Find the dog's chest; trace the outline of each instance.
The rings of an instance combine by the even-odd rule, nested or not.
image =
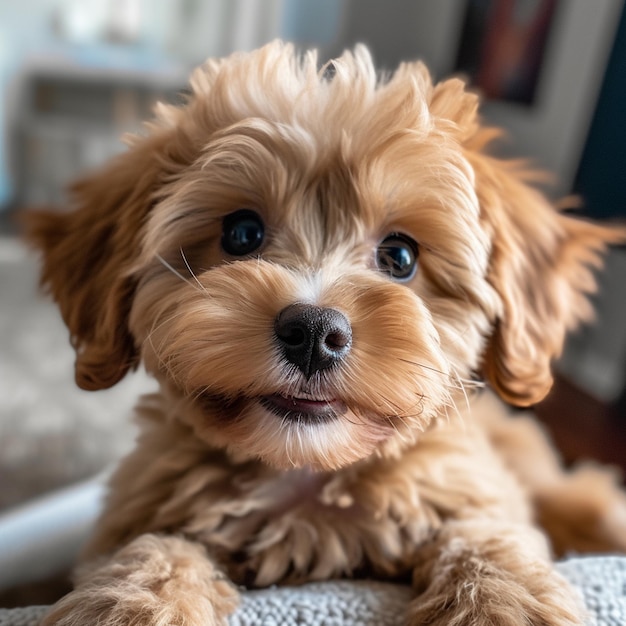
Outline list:
[[[415,478],[351,471],[328,475],[302,470],[295,470],[272,477],[238,476],[232,480],[230,495],[206,492],[198,495],[195,504],[195,513],[185,526],[185,533],[203,542],[223,565],[234,582],[263,586],[279,582],[324,579],[364,572],[393,577],[406,573],[413,552],[431,530],[440,524],[440,514],[434,504],[423,497]]]

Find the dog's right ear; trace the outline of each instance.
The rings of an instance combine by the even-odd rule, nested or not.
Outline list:
[[[110,387],[122,378],[138,361],[137,349],[128,329],[127,320],[135,288],[135,282],[129,271],[140,248],[142,227],[153,201],[153,195],[164,173],[164,157],[168,141],[168,130],[161,131],[140,140],[103,169],[77,182],[70,190],[70,196],[75,206],[71,211],[53,210],[26,211],[23,220],[27,240],[42,251],[43,259],[41,284],[48,289],[57,302],[70,332],[71,342],[76,351],[75,375],[77,384],[83,389],[94,390]]]

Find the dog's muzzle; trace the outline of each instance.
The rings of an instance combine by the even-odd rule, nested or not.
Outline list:
[[[352,342],[352,330],[348,319],[340,312],[334,309],[299,303],[288,306],[279,313],[275,320],[274,329],[276,338],[287,361],[297,366],[308,379],[315,373],[338,364],[349,353]]]

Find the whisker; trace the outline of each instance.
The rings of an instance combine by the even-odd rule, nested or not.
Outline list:
[[[412,406],[402,410],[395,406],[390,401],[386,400],[384,401],[385,409],[387,410],[379,412],[381,416],[388,421],[393,422],[394,420],[402,422],[404,426],[408,428],[419,427],[419,424],[408,425],[408,421],[419,417],[423,411],[418,408],[423,400],[421,399]]]
[[[197,285],[184,276],[175,268],[159,254],[157,254],[156,257],[165,267],[184,282],[186,283],[196,290],[206,293],[206,290],[200,285],[203,289],[198,289]]]
[[[447,373],[431,366],[429,366],[419,362],[406,359],[400,359],[401,361],[418,367],[432,371],[444,377],[455,380],[457,384],[453,384],[448,381],[447,385],[449,388],[458,390],[462,392],[466,395],[466,390],[469,389],[482,388],[485,386],[483,382],[470,379],[465,379],[461,377],[454,371]]]
[[[354,419],[349,419],[345,414],[341,415],[341,420],[345,421],[354,426],[361,426],[365,424],[365,423],[358,413],[357,413],[353,411],[348,411],[354,415]]]
[[[408,359],[400,358],[399,360],[405,363],[412,365],[418,366],[424,369],[426,369],[442,375],[443,376],[449,376],[449,374],[443,371],[438,369],[431,366],[426,365],[422,363]]]
[[[193,278],[195,282],[205,294],[207,291],[191,268],[186,257],[182,247],[179,250],[184,263],[189,273]]]

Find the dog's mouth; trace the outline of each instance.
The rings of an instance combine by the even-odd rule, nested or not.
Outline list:
[[[342,402],[334,398],[317,398],[309,395],[295,396],[289,396],[278,394],[266,395],[259,399],[261,405],[270,412],[283,419],[316,423],[333,420],[345,413],[348,407]]]
[[[348,408],[344,402],[333,397],[316,396],[303,391],[298,392],[298,396],[278,393],[255,397],[228,398],[224,396],[205,391],[195,395],[197,403],[213,413],[217,407],[224,418],[237,419],[245,412],[245,408],[255,404],[259,405],[272,414],[280,418],[301,423],[316,423],[327,422],[335,419],[347,412]]]

